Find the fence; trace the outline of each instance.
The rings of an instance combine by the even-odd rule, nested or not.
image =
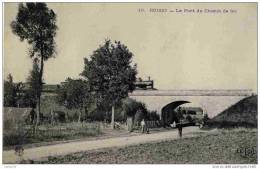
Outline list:
[[[148,128],[154,128],[161,127],[161,125],[160,121],[146,121],[146,124]]]

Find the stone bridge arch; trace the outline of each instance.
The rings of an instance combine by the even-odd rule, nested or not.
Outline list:
[[[162,110],[164,106],[172,102],[185,101],[192,103],[201,107],[208,115],[211,118],[215,116],[239,101],[253,94],[251,90],[139,90],[129,94],[130,98],[132,98],[138,101],[145,103],[148,109],[156,111],[158,115],[162,116]]]
[[[178,123],[179,123],[179,117],[178,117],[176,109],[180,106],[191,102],[187,101],[181,100],[179,101],[174,101],[165,105],[165,106],[161,108],[161,121],[163,122],[163,126],[166,127],[166,125],[172,124],[173,122]]]

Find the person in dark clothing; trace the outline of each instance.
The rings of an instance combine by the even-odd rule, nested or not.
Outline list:
[[[181,121],[177,124],[177,126],[180,139],[181,137],[182,139],[182,126],[183,128]]]

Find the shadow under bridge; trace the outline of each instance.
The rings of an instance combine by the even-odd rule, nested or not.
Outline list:
[[[161,115],[161,120],[163,127],[171,126],[169,125],[173,123],[173,122],[178,123],[179,121],[179,117],[178,119],[177,112],[174,110],[179,106],[187,103],[191,103],[188,101],[175,101],[173,102],[172,102],[166,105],[162,108]]]

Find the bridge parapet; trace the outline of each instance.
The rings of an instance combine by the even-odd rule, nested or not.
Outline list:
[[[251,96],[253,93],[254,92],[250,89],[233,89],[231,90],[136,90],[131,93],[129,93],[129,96]]]

